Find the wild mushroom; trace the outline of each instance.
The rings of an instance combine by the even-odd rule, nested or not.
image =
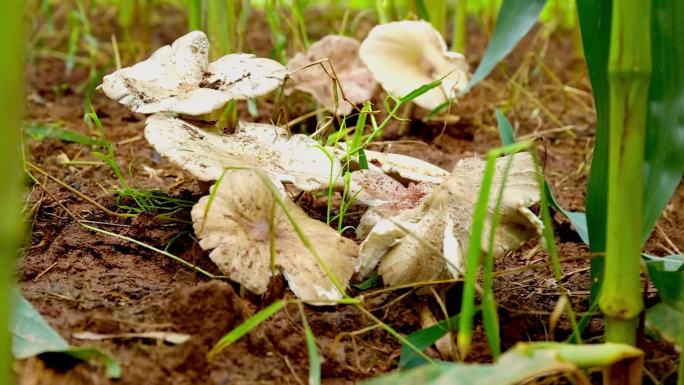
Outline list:
[[[271,188],[257,172],[250,170],[234,170],[228,172],[220,184],[215,185],[213,199],[209,196],[202,197],[191,212],[195,232],[200,240],[200,246],[206,250],[212,250],[209,256],[225,275],[257,294],[266,293],[272,273],[282,272],[291,289],[297,297],[308,300],[334,300],[342,298],[342,294],[327,274],[332,274],[343,290],[346,286],[354,270],[354,262],[358,252],[357,243],[345,238],[324,223],[311,219],[300,207],[288,200],[283,200],[284,210],[278,203]],[[317,251],[314,256],[301,239],[290,218],[294,221]]]
[[[396,97],[404,96],[423,85],[442,78],[441,87],[435,88],[416,98],[414,102],[425,109],[432,110],[453,97],[466,86],[468,79],[468,65],[463,55],[459,53],[447,51],[445,42],[441,35],[430,23],[423,21],[399,21],[379,25],[373,28],[362,44],[359,52],[361,58],[385,90]]]
[[[357,239],[364,240],[372,228],[380,221],[398,214],[402,211],[414,208],[432,191],[434,185],[430,183],[411,183],[406,187],[390,176],[381,172],[366,170],[360,170],[351,172],[350,195],[356,197],[355,201],[370,206],[360,219],[355,231]]]
[[[387,286],[443,278],[449,275],[456,277],[461,276],[464,266],[464,257],[467,252],[473,209],[477,200],[485,162],[475,158],[461,160],[447,179],[433,190],[417,208],[404,211],[391,218],[378,222],[362,244],[357,269],[361,278],[367,275],[379,265],[378,271]],[[514,154],[504,191],[498,226],[496,230],[493,254],[498,257],[507,251],[518,247],[528,239],[539,234],[543,224],[529,208],[539,202],[540,194],[533,159],[529,153]],[[497,194],[502,182],[508,158],[501,158],[497,160],[489,207],[490,215],[494,209]],[[483,235],[483,247],[487,247],[490,223],[486,223]]]
[[[363,150],[369,165],[369,169],[373,171],[383,172],[404,183],[414,182],[419,183],[423,182],[435,184],[441,183],[449,174],[449,172],[441,168],[423,160],[406,155],[368,150]],[[346,144],[340,143],[336,152],[339,157],[346,157]],[[352,164],[357,166],[357,160],[352,158]]]
[[[319,65],[314,65],[300,70],[292,74],[293,86],[287,90],[291,92],[292,88],[311,94],[318,102],[331,112],[335,112],[339,115],[348,115],[354,106],[371,99],[376,89],[376,83],[372,74],[360,58],[358,54],[360,44],[356,39],[338,35],[328,35],[310,46],[306,53],[298,53],[287,63],[288,70],[292,72],[320,59],[328,58],[329,62],[321,63],[325,70]],[[333,76],[332,63],[340,85],[348,102],[342,99],[341,95],[338,91],[338,105],[336,105],[333,90],[334,85],[330,76]]]
[[[116,100],[135,112],[147,114],[162,112],[167,112],[197,116],[208,114],[225,106],[229,101],[261,96],[275,89],[283,82],[286,70],[280,63],[269,59],[258,58],[250,54],[229,54],[212,63],[208,64],[209,43],[205,33],[198,31],[193,31],[177,39],[173,44],[161,47],[146,60],[130,67],[123,68],[103,78],[103,83],[98,87],[110,98]]]
[[[308,191],[317,190],[330,186],[331,176],[337,176],[341,168],[339,161],[326,155],[316,141],[304,135],[299,134],[288,137],[287,132],[274,125],[240,122],[234,134],[227,134],[200,128],[181,119],[165,115],[157,114],[148,117],[146,122],[145,137],[158,153],[167,158],[174,164],[190,173],[200,181],[210,182],[218,179],[227,168],[248,166],[262,169],[276,182],[291,183],[301,190]]]

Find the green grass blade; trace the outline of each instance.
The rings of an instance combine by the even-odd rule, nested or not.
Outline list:
[[[227,347],[247,334],[253,329],[279,311],[288,303],[282,300],[278,300],[260,311],[236,328],[232,330],[218,341],[207,354],[207,359],[210,360],[217,354]]]
[[[103,146],[107,140],[99,139],[81,134],[64,128],[64,127],[57,123],[31,122],[23,131],[35,140],[54,139],[91,146]]]
[[[309,378],[308,385],[320,385],[321,381],[321,362],[316,345],[315,337],[311,328],[310,327],[302,304],[298,303],[302,320],[302,326],[305,333],[307,349],[309,361]]]
[[[541,11],[546,3],[546,0],[504,0],[499,13],[495,30],[486,50],[485,54],[468,84],[467,89],[471,88],[489,75],[498,63],[513,50],[518,43],[535,24]]]
[[[488,212],[488,202],[494,176],[496,159],[501,155],[514,153],[529,148],[531,143],[518,143],[491,150],[487,154],[486,163],[477,202],[474,211],[467,255],[465,280],[461,304],[462,308],[459,322],[458,341],[459,350],[464,357],[469,352],[472,341],[472,327],[475,310],[475,292],[477,271],[480,265],[482,235]]]
[[[493,251],[496,246],[495,243],[496,229],[499,222],[501,207],[505,187],[512,162],[513,157],[509,157],[507,161],[502,180],[497,196],[495,207],[492,215],[486,256],[484,260],[483,283],[483,289],[482,308],[484,329],[494,360],[498,360],[501,354],[501,348],[500,329],[498,317],[496,301],[494,296],[493,287],[494,256]]]

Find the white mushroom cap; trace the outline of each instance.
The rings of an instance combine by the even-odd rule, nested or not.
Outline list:
[[[385,173],[403,182],[413,182],[418,183],[423,182],[435,184],[441,184],[445,178],[449,176],[449,172],[441,168],[423,160],[406,155],[391,153],[387,153],[369,150],[364,150],[367,162],[371,171],[376,171]],[[346,143],[338,143],[339,148],[335,151],[340,158],[346,155]],[[356,158],[352,159],[353,164],[357,164]]]
[[[360,58],[358,54],[360,43],[353,38],[337,35],[328,35],[310,46],[306,53],[298,53],[289,61],[287,66],[289,71],[294,71],[320,59],[328,58],[330,63],[325,62],[321,64],[325,67],[328,73],[318,64],[298,71],[292,74],[293,88],[310,94],[322,105],[331,112],[335,112],[339,115],[348,115],[354,107],[342,99],[342,95],[338,92],[338,105],[336,106],[333,91],[332,72],[330,68],[331,62],[337,76],[341,87],[346,98],[356,106],[372,98],[377,85],[372,74]]]
[[[304,135],[295,135],[288,137],[285,131],[273,125],[241,122],[234,134],[226,134],[202,129],[178,118],[157,114],[149,117],[146,122],[145,137],[155,150],[179,167],[187,171],[201,181],[216,181],[227,168],[242,167],[251,167],[263,169],[275,182],[291,183],[301,190],[308,191],[318,190],[329,186],[331,173],[336,177],[340,172],[341,166],[338,160],[333,158],[332,162],[320,148],[316,141]]]
[[[478,198],[485,162],[475,158],[460,160],[450,176],[440,185],[416,208],[404,211],[392,218],[378,222],[362,244],[357,269],[363,277],[379,265],[378,271],[387,285],[396,285],[442,278],[451,275],[458,278],[464,267],[464,259],[467,252],[474,208]],[[493,253],[495,257],[517,247],[530,238],[539,235],[543,224],[529,208],[540,201],[540,193],[533,159],[529,153],[514,154],[504,190],[498,226],[496,230]],[[483,234],[483,248],[487,249],[491,217],[506,166],[507,158],[499,158],[496,163],[496,170],[491,190],[488,219]]]
[[[446,44],[440,33],[434,29],[430,23],[423,21],[399,21],[379,25],[373,28],[361,45],[360,56],[378,81],[386,91],[397,97],[404,96],[421,86],[444,77],[441,86],[431,90],[415,99],[416,104],[426,109],[432,110],[454,96],[467,85],[468,77],[468,65],[463,55],[459,53],[447,51]]]
[[[271,276],[272,254],[275,258],[274,265],[284,276],[297,297],[308,300],[337,300],[342,296],[315,257],[304,245],[284,211],[278,204],[271,190],[257,172],[250,170],[235,170],[228,172],[216,189],[213,202],[208,195],[200,199],[191,212],[194,228],[203,249],[211,250],[210,257],[224,274],[257,294],[266,293]],[[345,289],[353,272],[355,259],[358,252],[358,244],[343,237],[325,223],[309,218],[305,212],[291,201],[284,200],[285,206],[311,243],[325,265]]]
[[[129,67],[124,68],[104,77],[100,89],[110,98],[118,101],[135,112],[148,114],[160,112],[167,112],[190,115],[204,115],[221,108],[230,101],[263,95],[277,88],[282,82],[286,73],[286,68],[271,59],[258,58],[250,54],[235,54],[227,55],[212,63],[208,63],[209,42],[205,34],[199,31],[193,31],[176,40],[172,45],[162,47],[156,51],[146,60]]]

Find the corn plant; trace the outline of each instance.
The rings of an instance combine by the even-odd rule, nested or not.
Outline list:
[[[5,58],[0,65],[0,85],[3,89],[0,93],[0,113],[3,117],[4,124],[0,133],[0,177],[4,181],[0,187],[0,209],[4,213],[0,219],[0,225],[3,230],[0,234],[0,291],[0,383],[7,384],[12,383],[11,374],[10,336],[9,332],[10,298],[10,285],[12,281],[14,261],[22,230],[19,211],[21,197],[20,182],[20,124],[22,96],[17,94],[22,89],[23,39],[23,2],[13,1],[0,3],[0,19],[2,23],[0,30],[0,45],[6,50]]]
[[[0,65],[0,85],[3,89],[0,93],[0,113],[3,117],[4,124],[0,133],[0,177],[4,181],[0,187],[0,209],[4,213],[0,219],[0,225],[3,230],[0,236],[0,259],[3,266],[0,270],[0,383],[12,384],[11,375],[10,337],[8,324],[10,312],[10,286],[15,258],[22,228],[19,213],[19,205],[21,197],[20,184],[20,124],[22,97],[16,94],[22,89],[23,25],[23,2],[13,1],[0,3],[0,19],[2,23],[0,38],[0,45],[6,50],[5,58]]]
[[[677,70],[684,64],[684,45],[677,36],[681,36],[682,7],[674,1],[615,0],[611,3],[578,0],[578,7],[587,61],[596,102],[597,118],[597,135],[587,200],[587,219],[580,213],[570,213],[561,209],[583,233],[587,227],[592,252],[600,256],[605,254],[605,268],[601,257],[592,264],[595,297],[606,318],[606,341],[635,344],[643,305],[640,285],[641,247],[653,228],[662,210],[680,181],[684,170],[684,145],[681,104],[683,99],[684,84]],[[504,1],[494,34],[486,53],[471,82],[470,87],[486,76],[494,68],[486,63],[491,59],[507,53],[502,42],[511,36],[515,27],[523,34],[528,30],[520,27],[522,19],[530,26],[546,1],[526,2]],[[653,258],[649,263],[649,270],[667,305],[680,312],[684,287],[681,261],[673,269],[670,260]],[[472,300],[475,295],[472,284],[480,253],[470,250],[462,313],[458,316],[459,346],[464,353],[469,349],[471,320],[475,312]],[[642,382],[640,365],[630,365],[626,372],[621,368],[609,368],[605,371],[604,384],[634,384]],[[447,332],[443,325],[440,330],[427,333],[427,328],[412,340],[417,346],[427,346]],[[487,338],[497,340],[495,319],[485,317]],[[483,301],[490,303],[482,310],[491,312],[491,298],[485,291]],[[547,201],[558,206],[546,185]],[[684,383],[684,365],[680,365],[680,383]],[[676,343],[684,341],[681,331]]]

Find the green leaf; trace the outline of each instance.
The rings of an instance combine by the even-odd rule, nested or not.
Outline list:
[[[43,353],[48,352],[63,351],[69,349],[69,343],[64,339],[53,329],[50,326],[40,314],[18,291],[13,290],[13,297],[14,309],[11,330],[13,337],[12,351],[16,359],[25,359]]]
[[[646,313],[645,324],[645,332],[652,337],[663,340],[669,343],[679,345],[681,340],[682,325],[684,324],[684,315],[676,309],[664,303],[659,303],[648,309]]]
[[[665,207],[682,179],[684,168],[684,76],[682,69],[684,65],[684,3],[680,0],[652,0],[652,40],[651,44],[653,69],[649,93],[649,104],[647,122],[644,179],[644,196],[643,241],[647,239]]]
[[[309,360],[309,378],[308,385],[320,385],[321,381],[321,361],[317,349],[315,337],[309,325],[302,305],[300,303],[300,311],[302,318],[302,324],[305,333],[308,356]]]
[[[357,285],[353,285],[353,287],[359,290],[367,290],[375,286],[379,278],[377,271],[373,271],[369,278],[368,278],[362,282]]]
[[[35,140],[54,139],[91,146],[101,146],[105,145],[106,141],[88,136],[72,131],[66,129],[62,126],[56,123],[33,122],[23,130]]]
[[[14,309],[10,327],[13,338],[12,349],[15,359],[24,359],[41,354],[51,353],[68,355],[79,360],[88,361],[95,359],[105,364],[107,376],[111,378],[121,378],[121,369],[117,362],[109,355],[95,348],[81,347],[70,347],[67,341],[54,330],[50,326],[35,308],[16,290],[12,290]]]
[[[612,0],[595,1],[591,0],[577,0],[577,8],[584,52],[593,94],[597,118],[595,140],[586,198],[587,227],[590,243],[590,248],[593,253],[600,255],[605,252],[606,205],[607,193],[609,145],[608,119],[609,105],[608,72],[608,58],[611,29],[611,20]],[[599,291],[603,270],[604,261],[602,257],[592,258],[591,265],[592,284],[591,291],[591,300],[594,301]]]
[[[267,319],[280,310],[288,303],[282,300],[278,300],[260,311],[236,328],[232,330],[218,341],[207,355],[210,360],[212,358],[217,354],[224,349],[241,338]]]
[[[495,109],[495,113],[499,130],[501,140],[503,145],[514,144],[516,141],[514,131],[512,126],[510,122],[506,117],[499,109]]]
[[[494,364],[443,363],[439,362],[434,365],[427,365],[373,379],[363,384],[370,385],[447,385],[476,385],[485,384],[508,385],[518,384],[534,378],[556,373],[565,373],[582,368],[608,366],[621,362],[626,362],[633,365],[640,365],[643,352],[631,346],[618,344],[582,345],[572,345],[556,343],[520,343],[506,353]]]
[[[681,312],[684,312],[684,271],[682,271],[682,264],[680,262],[684,257],[680,255],[676,255],[662,258],[649,256],[646,264],[648,268],[649,277],[655,285],[663,302],[676,309]]]
[[[471,88],[476,84],[488,76],[498,63],[513,50],[518,43],[535,24],[541,11],[546,3],[546,0],[504,0],[500,9],[495,29],[484,56],[468,84],[467,89]]]
[[[545,192],[547,196],[550,207],[551,206],[557,211],[561,213],[569,219],[573,225],[576,231],[584,243],[589,244],[589,234],[587,226],[587,221],[586,214],[581,212],[576,212],[565,210],[556,200],[547,181],[545,181],[544,186]]]
[[[450,318],[448,322],[444,320],[430,327],[419,330],[407,336],[407,340],[417,348],[423,351],[432,345],[449,331],[449,325],[451,331],[457,330],[459,322],[459,314]],[[428,363],[425,359],[421,357],[412,349],[404,345],[402,347],[399,366],[407,369],[419,366]]]

